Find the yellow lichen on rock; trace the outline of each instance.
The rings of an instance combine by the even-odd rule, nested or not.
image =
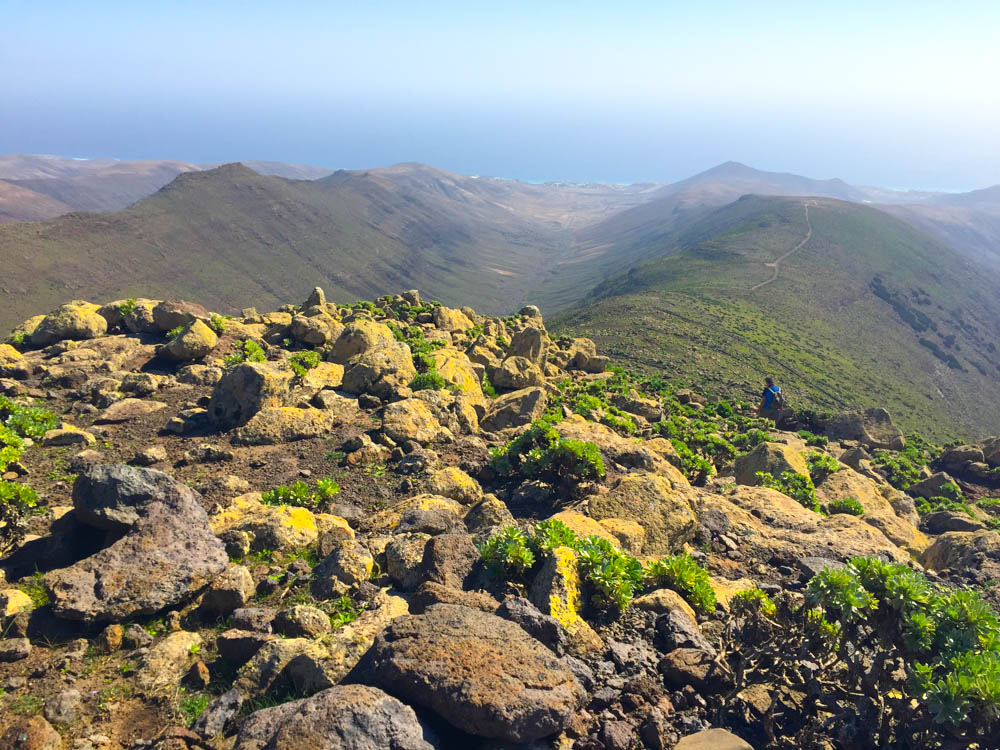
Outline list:
[[[604,644],[600,637],[580,615],[582,604],[582,586],[575,551],[567,547],[556,547],[550,551],[530,591],[529,598],[542,612],[555,618],[566,630],[572,650],[578,654],[588,654],[602,649]]]

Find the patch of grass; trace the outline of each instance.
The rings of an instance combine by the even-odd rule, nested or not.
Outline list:
[[[36,715],[42,712],[43,701],[41,697],[30,694],[23,694],[16,697],[11,703],[9,707],[10,712],[15,715],[27,716]]]
[[[40,572],[36,572],[30,577],[21,581],[17,584],[17,588],[27,595],[31,599],[33,608],[37,609],[46,606],[51,603],[51,599],[50,594],[44,582],[44,575]]]
[[[185,694],[177,704],[177,709],[183,719],[185,726],[189,726],[204,713],[212,699],[210,695],[206,693]]]

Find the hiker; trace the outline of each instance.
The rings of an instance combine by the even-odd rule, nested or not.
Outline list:
[[[767,376],[765,379],[765,387],[762,393],[761,401],[758,407],[757,412],[757,416],[771,419],[777,422],[781,415],[785,407],[786,403],[780,387],[776,386],[773,377]]]

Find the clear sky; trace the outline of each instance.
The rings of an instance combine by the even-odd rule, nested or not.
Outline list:
[[[898,188],[969,189],[1000,183],[1000,4],[996,0],[819,2],[715,1],[430,2],[418,0],[322,1],[132,0],[128,2],[0,0],[0,152],[177,159],[201,162],[271,159],[354,169],[417,160],[463,173],[523,178],[618,181],[675,180],[730,159],[761,168]]]

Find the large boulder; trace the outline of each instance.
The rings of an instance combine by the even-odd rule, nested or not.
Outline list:
[[[526,359],[537,367],[541,368],[545,366],[550,345],[550,340],[544,330],[533,326],[529,326],[514,334],[507,350],[507,357],[521,357]]]
[[[926,567],[936,571],[950,570],[969,575],[978,581],[997,580],[1000,576],[1000,536],[994,531],[985,529],[977,531],[953,531],[942,534],[926,549],[920,558],[920,562]]]
[[[261,409],[244,425],[236,430],[232,438],[233,445],[278,445],[295,441],[314,438],[329,434],[337,422],[337,415],[335,411],[315,408],[277,407]]]
[[[471,329],[474,325],[472,321],[460,310],[440,306],[433,311],[433,321],[436,327],[442,330],[449,331],[465,331]]]
[[[393,333],[386,325],[362,318],[347,325],[339,335],[328,356],[329,361],[346,365],[352,358],[374,349],[396,343]]]
[[[182,331],[163,347],[163,355],[170,359],[183,362],[201,359],[208,355],[214,349],[218,342],[218,336],[211,328],[200,319],[197,319],[186,325]]]
[[[955,479],[945,472],[938,472],[928,477],[911,485],[906,488],[906,493],[914,497],[930,499],[929,498],[949,495],[944,485],[955,484]]]
[[[737,486],[724,495],[700,493],[694,505],[700,522],[710,528],[717,528],[720,520],[724,520],[726,537],[739,541],[740,551],[755,559],[767,559],[773,556],[793,563],[804,557],[819,557],[846,560],[854,556],[875,556],[898,562],[910,560],[910,555],[895,545],[879,530],[860,518],[845,513],[826,517],[804,507],[790,497],[770,488]]]
[[[801,452],[792,446],[780,443],[765,442],[760,444],[748,453],[737,458],[735,464],[736,482],[742,485],[757,486],[760,482],[757,476],[758,472],[770,473],[774,477],[778,479],[783,472],[794,472],[809,476],[809,470],[806,462]]]
[[[344,391],[358,395],[366,393],[385,399],[392,397],[401,387],[409,384],[416,375],[416,369],[413,363],[411,351],[405,343],[392,341],[368,350],[351,358],[346,365],[342,386]]]
[[[209,415],[219,426],[230,427],[243,425],[262,409],[285,406],[290,398],[293,372],[274,363],[243,363],[227,371],[214,387],[208,409]]]
[[[138,616],[152,614],[183,601],[210,583],[212,579],[226,569],[228,561],[224,546],[212,533],[198,493],[158,471],[121,465],[94,465],[80,473],[74,487],[74,504],[81,521],[97,528],[126,534],[106,548],[66,568],[54,570],[45,576],[45,583],[52,595],[53,610],[59,617],[90,622],[116,622]]]
[[[697,521],[692,506],[696,496],[693,489],[679,471],[668,465],[665,474],[642,472],[633,473],[623,476],[608,493],[594,496],[590,499],[589,514],[597,520],[613,518],[632,520],[642,525],[646,532],[643,550],[646,555],[661,555],[673,552],[693,537],[696,529]]]
[[[902,450],[905,446],[905,440],[902,432],[892,421],[888,412],[881,408],[875,408],[860,412],[849,412],[836,415],[822,426],[826,435],[835,440],[856,440],[868,448],[879,449]]]
[[[534,386],[544,385],[545,377],[540,367],[524,357],[515,356],[505,358],[498,369],[494,370],[492,376],[492,384],[498,388],[506,390],[518,390]]]
[[[445,382],[453,386],[461,393],[468,394],[470,401],[479,413],[485,413],[486,400],[481,387],[481,379],[478,375],[470,359],[464,354],[456,350],[446,348],[434,351],[430,356],[434,361],[437,373],[443,378]]]
[[[517,625],[496,616],[457,605],[441,604],[429,608],[423,615],[409,615],[394,620],[376,640],[370,652],[371,674],[375,684],[411,703],[425,707],[459,729],[478,736],[526,743],[557,733],[581,707],[586,693],[572,672],[547,648]]]
[[[31,335],[31,343],[36,346],[44,346],[63,340],[80,340],[97,338],[107,333],[107,320],[98,313],[99,306],[83,301],[78,300],[63,305],[47,315],[41,322]]]
[[[158,303],[152,309],[152,317],[157,329],[164,332],[172,330],[180,326],[187,326],[197,320],[208,321],[211,317],[211,313],[200,304],[181,300],[166,300]]]
[[[486,431],[497,431],[512,427],[518,427],[528,425],[544,413],[547,397],[545,390],[539,387],[532,387],[512,392],[499,397],[490,403],[485,416],[480,423],[480,427]]]
[[[322,312],[316,314],[306,315],[301,314],[293,316],[290,327],[292,337],[309,345],[322,346],[331,341],[336,341],[344,331],[344,325],[330,315]]]
[[[880,485],[849,468],[845,467],[824,478],[816,489],[817,498],[824,504],[847,498],[853,498],[859,501],[864,509],[861,519],[878,529],[892,542],[916,555],[920,554],[929,544],[927,537],[916,528],[919,518],[916,513],[900,515],[889,499],[900,493],[889,485]]]
[[[383,411],[382,429],[386,436],[395,441],[401,443],[411,439],[424,444],[432,442],[443,434],[443,428],[434,416],[430,407],[422,400],[415,398],[410,398],[388,404]]]
[[[435,736],[420,723],[413,709],[376,688],[360,685],[338,685],[306,698],[259,710],[248,717],[240,727],[234,750],[384,750],[431,750],[438,745]]]

